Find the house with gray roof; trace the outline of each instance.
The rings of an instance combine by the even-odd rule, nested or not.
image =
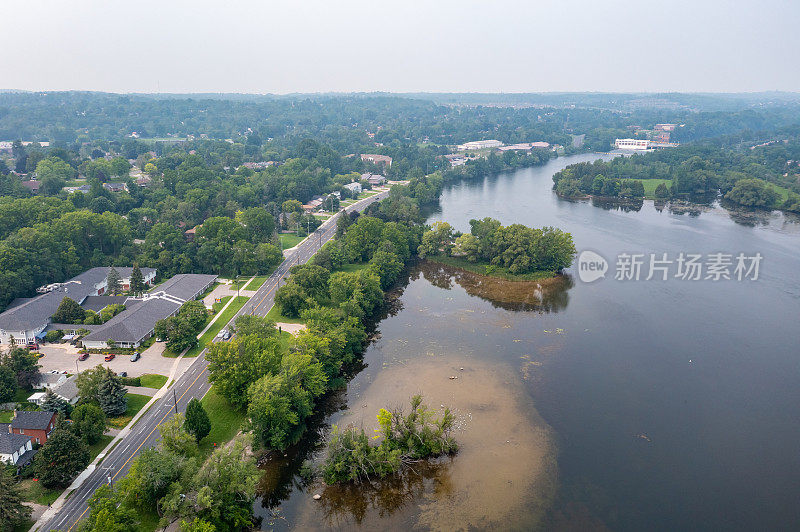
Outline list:
[[[176,315],[183,304],[197,297],[213,284],[217,277],[216,275],[193,274],[178,274],[161,284],[154,290],[138,298],[129,298],[129,302],[135,300],[136,304],[131,306],[83,338],[82,342],[85,348],[102,349],[109,347],[110,343],[118,347],[135,348],[154,333],[155,326],[158,321]]]
[[[0,313],[0,343],[13,343],[19,345],[25,345],[36,342],[48,325],[61,302],[66,296],[81,304],[91,296],[103,296],[107,290],[107,278],[110,267],[97,267],[86,271],[63,283],[55,283],[36,289],[41,294],[36,297],[16,299],[4,312]],[[115,267],[121,278],[123,290],[129,289],[132,267]],[[155,278],[156,270],[152,268],[141,268],[145,283],[152,284]]]
[[[44,444],[55,426],[56,418],[56,413],[47,411],[14,411],[14,417],[9,426],[9,432],[13,434],[18,434],[25,435],[33,439],[37,443]]]
[[[21,467],[28,464],[32,459],[35,454],[32,445],[33,440],[30,436],[12,433],[10,428],[10,424],[0,424],[0,462],[3,462]]]

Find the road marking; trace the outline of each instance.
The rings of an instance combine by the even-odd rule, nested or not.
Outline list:
[[[144,439],[131,455],[119,468],[112,478],[112,482],[121,471],[150,437],[169,414],[170,412],[168,411]],[[178,399],[179,402],[191,388],[195,384],[206,368],[204,368],[200,375],[198,375],[192,383],[183,393]],[[83,517],[89,509],[88,505],[87,507],[72,525],[68,528],[67,532],[70,532],[74,527]]]

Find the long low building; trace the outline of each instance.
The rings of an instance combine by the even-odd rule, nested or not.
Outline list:
[[[81,305],[89,298],[104,295],[108,289],[107,280],[110,267],[95,267],[65,282],[48,285],[37,290],[40,294],[31,298],[19,298],[13,301],[7,310],[0,314],[0,343],[23,345],[35,342],[49,324],[64,297],[69,297]],[[120,276],[123,290],[130,289],[130,278],[133,268],[129,267],[114,267]],[[146,285],[152,284],[155,278],[156,270],[152,268],[140,268]]]
[[[194,299],[212,285],[216,279],[217,275],[193,274],[179,274],[162,283],[153,291],[138,298],[128,298],[127,306],[132,306],[115,316],[82,339],[84,347],[92,349],[101,349],[109,347],[111,342],[115,347],[136,348],[145,340],[153,335],[156,323],[160,320],[176,315],[183,303]],[[129,305],[135,301],[136,305]]]

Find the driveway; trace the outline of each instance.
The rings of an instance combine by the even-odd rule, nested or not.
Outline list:
[[[221,284],[203,298],[204,305],[209,308],[218,300],[226,296],[231,296],[235,297],[237,295],[237,291],[231,288],[231,285],[227,284]],[[243,296],[251,297],[255,294],[256,290],[240,290],[238,295]],[[247,283],[247,280],[242,281]]]

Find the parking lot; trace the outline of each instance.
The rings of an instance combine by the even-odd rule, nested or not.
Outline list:
[[[88,360],[78,361],[78,348],[69,344],[50,343],[40,346],[40,352],[45,355],[39,359],[42,373],[53,371],[65,371],[69,373],[73,373],[94,367],[100,364],[108,367],[118,373],[124,371],[133,377],[148,373],[169,375],[175,359],[161,356],[165,344],[156,342],[149,348],[142,352],[139,360],[131,363],[129,355],[117,356],[110,362],[104,362],[104,355],[98,354],[90,354]],[[186,360],[181,362],[181,369],[189,364],[192,360]]]

